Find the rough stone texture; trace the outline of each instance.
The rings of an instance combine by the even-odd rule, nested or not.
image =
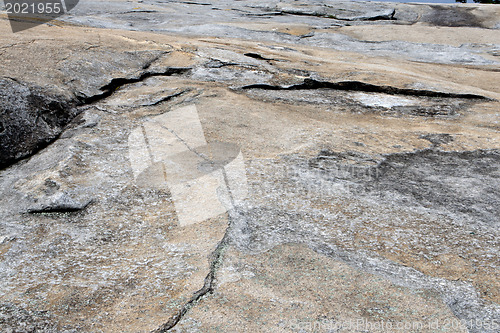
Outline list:
[[[72,102],[60,96],[48,95],[39,88],[32,88],[10,79],[1,79],[0,84],[0,167],[4,167],[24,157],[30,155],[51,142],[61,133],[63,129],[75,116],[77,112]]]
[[[0,21],[2,123],[0,147],[5,166],[0,171],[0,330],[8,332],[218,332],[392,332],[381,323],[405,325],[406,332],[498,332],[500,327],[499,240],[500,89],[498,83],[500,36],[499,6],[401,4],[318,1],[313,4],[295,1],[152,1],[84,1],[60,21],[12,34],[4,15]]]
[[[402,330],[409,325],[405,331],[433,332],[437,331],[450,332],[467,332],[466,328],[458,322],[450,311],[431,290],[411,290],[397,286],[382,278],[359,271],[339,262],[333,262],[326,257],[298,245],[281,245],[263,254],[243,255],[230,248],[219,274],[219,287],[212,297],[202,300],[190,313],[189,317],[171,331],[176,332],[238,332],[243,328],[257,332],[308,332],[312,331],[355,332],[389,332],[391,327]],[[447,327],[447,323],[453,323],[453,327]]]

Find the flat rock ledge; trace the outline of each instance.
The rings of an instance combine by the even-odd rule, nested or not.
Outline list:
[[[43,25],[12,34],[6,14],[0,19],[0,332],[500,332],[500,228],[500,86],[500,6],[473,4],[438,5],[339,1],[115,1],[82,1],[70,13]]]

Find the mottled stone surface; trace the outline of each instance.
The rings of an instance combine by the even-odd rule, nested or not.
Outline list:
[[[318,1],[314,3],[294,1],[116,1],[84,1],[58,21],[13,34],[4,15],[0,20],[0,148],[3,167],[0,171],[0,330],[8,332],[398,332],[497,332],[500,328],[499,244],[500,170],[499,6],[483,5],[435,5]]]

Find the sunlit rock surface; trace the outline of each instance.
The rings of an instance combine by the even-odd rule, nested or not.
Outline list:
[[[84,1],[57,21],[13,34],[5,14],[0,21],[0,165],[0,331],[11,332],[393,332],[499,332],[500,326],[499,218],[500,214],[500,86],[500,5],[440,5],[314,1],[143,1]]]

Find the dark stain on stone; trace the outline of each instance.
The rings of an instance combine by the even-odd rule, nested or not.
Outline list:
[[[309,161],[309,167],[320,170],[324,179],[334,182],[348,182],[356,186],[350,187],[359,195],[368,195],[377,198],[383,202],[406,206],[423,207],[458,217],[467,217],[474,221],[480,221],[491,226],[498,222],[500,212],[500,150],[481,150],[454,152],[447,152],[434,149],[427,149],[418,151],[385,155],[382,159],[377,161],[364,155],[323,151],[315,158]],[[446,135],[432,135],[427,138],[437,144],[448,142],[453,139]]]
[[[432,6],[432,11],[422,17],[422,21],[430,23],[436,26],[459,27],[483,27],[482,23],[475,15],[471,13],[475,8],[471,8],[444,6]]]
[[[500,151],[494,150],[482,150],[458,152],[445,152],[433,150],[426,150],[412,153],[390,155],[379,165],[380,177],[371,183],[391,197],[391,192],[395,192],[424,207],[430,207],[455,213],[460,213],[489,224],[497,223],[500,215],[500,173]]]
[[[424,139],[432,143],[433,147],[438,147],[443,144],[447,144],[453,141],[454,141],[454,139],[452,135],[445,133],[427,133],[429,134],[424,134],[419,137],[422,139]]]

